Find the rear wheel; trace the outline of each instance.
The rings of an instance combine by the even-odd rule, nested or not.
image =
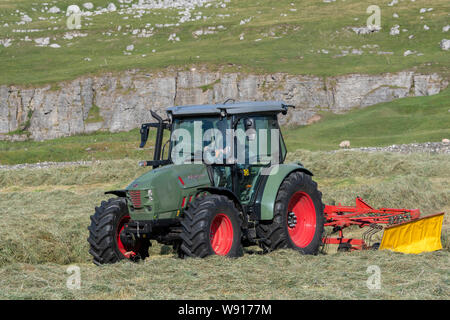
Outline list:
[[[184,218],[181,223],[182,227],[182,242],[179,248],[179,254],[182,258],[186,256],[203,258],[209,255],[218,255],[232,257],[237,257],[242,255],[241,233],[241,221],[239,217],[239,212],[232,201],[225,196],[219,195],[209,195],[197,198],[184,213]]]
[[[95,208],[95,214],[91,216],[91,224],[88,228],[89,232],[89,236],[88,241],[90,245],[89,253],[93,256],[95,264],[99,265],[109,263],[113,263],[123,259],[129,259],[135,261],[148,257],[149,240],[133,240],[127,237],[124,231],[126,225],[130,219],[125,198],[112,198],[107,201],[103,201],[100,206]]]
[[[266,252],[281,248],[291,248],[305,254],[317,254],[319,248],[322,243],[322,235],[324,228],[324,224],[323,205],[321,197],[321,192],[317,190],[317,185],[311,178],[311,176],[301,172],[293,172],[286,178],[281,185],[276,198],[274,208],[274,216],[273,220],[267,223],[262,223],[257,226],[257,234],[260,239],[259,244]]]

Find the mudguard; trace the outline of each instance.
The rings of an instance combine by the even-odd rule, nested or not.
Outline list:
[[[274,208],[275,200],[277,196],[281,184],[288,175],[293,172],[298,171],[303,172],[311,176],[314,175],[308,169],[304,168],[299,162],[296,163],[284,164],[273,166],[270,171],[270,174],[267,175],[265,179],[265,185],[261,188],[256,200],[256,210],[260,212],[256,214],[259,220],[269,220],[273,219],[274,213]]]
[[[243,208],[241,203],[238,197],[235,193],[228,189],[219,187],[215,187],[211,186],[212,187],[202,187],[197,190],[201,191],[205,191],[210,193],[213,194],[225,195],[235,203],[238,210],[243,211]]]
[[[103,194],[109,194],[116,195],[116,196],[125,198],[126,196],[126,190],[109,190],[111,191],[107,191]]]

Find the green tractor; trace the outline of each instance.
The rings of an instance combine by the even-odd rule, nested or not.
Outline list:
[[[156,112],[150,111],[156,122],[143,124],[141,128],[141,149],[146,144],[150,128],[157,128],[153,160],[140,162],[140,166],[148,166],[153,168],[129,184],[125,189],[105,192],[116,196],[96,207],[89,229],[90,252],[96,265],[116,262],[123,259],[142,260],[149,256],[148,250],[152,240],[167,245],[172,245],[180,257],[204,257],[211,255],[237,257],[243,255],[243,247],[258,245],[266,252],[281,248],[292,248],[303,254],[316,254],[321,246],[324,227],[324,207],[321,194],[312,178],[312,173],[300,163],[284,163],[287,151],[278,122],[278,115],[287,113],[289,105],[277,101],[226,103],[221,104],[171,107],[167,109],[168,118],[163,120]],[[163,144],[165,130],[169,131],[171,137]]]

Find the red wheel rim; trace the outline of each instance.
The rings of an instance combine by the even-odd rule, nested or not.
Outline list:
[[[116,232],[116,240],[118,249],[122,254],[124,257],[129,259],[134,256],[137,254],[133,251],[129,251],[124,245],[121,240],[120,235],[123,230],[124,230],[126,222],[127,224],[130,219],[130,216],[126,216],[122,217],[118,225]]]
[[[210,231],[210,241],[213,251],[218,255],[226,255],[231,249],[233,242],[233,227],[231,221],[227,215],[220,213],[215,216],[211,224]]]
[[[293,213],[296,217],[296,221],[295,226],[292,227],[288,224],[287,228],[291,239],[297,247],[304,248],[310,244],[314,236],[316,229],[316,213],[314,205],[309,195],[303,192],[296,192],[291,198],[289,202],[287,214]]]

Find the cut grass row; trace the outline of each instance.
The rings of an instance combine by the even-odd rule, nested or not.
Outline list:
[[[220,257],[210,257],[203,260],[180,260],[166,255],[138,264],[124,262],[113,265],[98,267],[91,264],[79,264],[81,275],[81,288],[77,290],[67,289],[66,285],[69,275],[66,271],[68,267],[51,263],[35,265],[23,263],[14,263],[0,267],[0,299],[88,299],[92,300],[103,299],[191,299],[195,300],[212,299],[249,299],[253,300],[266,299],[321,299],[325,300],[342,299],[399,299],[422,300],[449,299],[448,266],[448,253],[438,252],[414,256],[410,256],[388,252],[357,252],[349,254],[342,253],[333,255],[302,256],[289,250],[282,250],[266,255],[253,254],[239,259],[227,259]],[[381,290],[371,290],[367,288],[368,267],[375,265],[381,268]]]

